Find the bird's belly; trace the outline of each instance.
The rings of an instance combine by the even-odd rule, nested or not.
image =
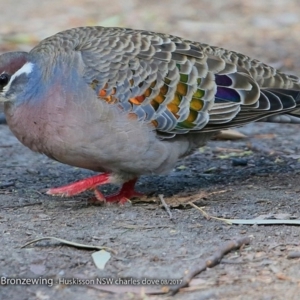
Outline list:
[[[135,159],[143,159],[146,165],[147,159],[141,155],[149,145],[144,144],[149,142],[143,137],[145,128],[141,128],[140,124],[128,125],[124,127],[124,122],[129,120],[122,120],[122,116],[113,109],[101,106],[101,102],[89,102],[84,107],[73,101],[69,101],[65,105],[63,101],[56,101],[54,97],[51,103],[47,101],[33,107],[27,103],[19,107],[14,107],[7,103],[5,110],[8,124],[15,136],[26,146],[32,150],[44,154],[53,159],[66,164],[82,168],[98,171],[117,172],[121,169],[125,169],[133,173],[141,173],[147,169],[143,166],[135,166]],[[152,166],[149,160],[148,167]]]
[[[146,124],[137,120],[130,118],[124,113],[98,99],[82,104],[78,102],[53,98],[49,101],[45,101],[41,104],[30,108],[30,104],[22,104],[22,107],[10,107],[6,104],[6,114],[8,123],[15,136],[26,146],[33,150],[44,154],[60,162],[74,166],[93,170],[117,173],[124,172],[136,175],[166,173],[173,167],[178,159],[188,152],[192,143],[184,136],[165,142],[158,139],[152,129]]]
[[[96,126],[97,120],[86,111],[81,109],[78,105],[72,103],[67,106],[60,104],[56,105],[55,100],[50,107],[45,104],[33,107],[29,104],[23,104],[22,106],[16,107],[9,103],[5,104],[5,111],[8,124],[12,132],[22,143],[33,151],[45,154],[49,157],[63,163],[78,167],[99,171],[107,171],[106,161],[101,159],[101,151],[97,151],[97,147],[101,138],[101,130],[97,130]]]

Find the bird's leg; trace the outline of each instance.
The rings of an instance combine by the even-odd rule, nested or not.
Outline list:
[[[137,178],[136,178],[134,179],[133,179],[124,183],[119,192],[105,197],[105,201],[108,202],[118,202],[119,204],[123,204],[130,200],[132,198],[136,197],[140,197],[144,196],[143,194],[136,191],[134,189],[135,184],[137,180]]]
[[[98,189],[97,191],[97,186],[109,183],[111,183],[111,178],[109,173],[104,173],[97,175],[81,180],[71,184],[56,188],[49,189],[46,193],[50,195],[64,196],[68,197],[69,196],[73,196],[83,192],[87,190],[94,190],[95,196],[98,201],[105,202],[118,202],[119,204],[123,204],[127,202],[130,198],[143,196],[143,194],[138,192],[134,190],[134,188],[137,178],[128,181],[124,183],[121,189],[118,193],[110,195],[105,197]]]
[[[104,173],[102,174],[96,175],[76,182],[71,184],[66,185],[61,187],[49,189],[46,193],[50,195],[67,196],[65,197],[72,196],[73,196],[81,193],[87,190],[92,190],[96,189],[97,186],[105,184],[110,183],[110,174],[108,173]]]

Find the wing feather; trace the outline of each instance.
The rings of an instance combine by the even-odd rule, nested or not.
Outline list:
[[[293,111],[297,112],[281,119],[297,119],[300,102],[300,86],[298,77],[282,73],[273,68],[247,56],[220,48],[186,40],[170,35],[139,30],[120,28],[90,27],[72,29],[55,35],[41,42],[37,47],[32,50],[35,54],[50,52],[59,55],[79,55],[82,62],[82,75],[85,81],[93,88],[100,99],[118,107],[131,115],[135,114],[139,120],[151,123],[157,131],[172,136],[178,133],[218,130],[224,128],[241,125],[260,119],[276,120],[270,117],[280,113],[287,115]]]

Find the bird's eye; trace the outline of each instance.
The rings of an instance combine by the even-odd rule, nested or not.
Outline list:
[[[3,87],[7,85],[10,79],[10,75],[9,75],[5,73],[4,73],[0,75],[0,87]]]

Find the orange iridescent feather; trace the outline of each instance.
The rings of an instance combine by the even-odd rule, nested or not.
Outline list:
[[[178,127],[185,128],[192,128],[196,125],[194,123],[198,116],[198,112],[202,110],[204,103],[201,98],[205,95],[205,91],[199,88],[192,94],[192,99],[190,99],[190,110],[188,115],[186,119],[178,124]],[[179,118],[180,104],[183,97],[187,95],[188,89],[188,75],[180,74],[180,81],[177,85],[177,87],[172,100],[165,106],[174,116],[177,120]],[[163,104],[165,100],[169,90],[169,86],[170,80],[167,78],[164,79],[165,83],[160,89],[158,94],[152,99],[150,103],[155,111]],[[135,105],[141,105],[147,97],[151,97],[152,89],[157,85],[155,80],[141,95],[133,97],[128,100],[131,103]],[[117,102],[117,98],[112,97],[116,92],[116,88],[113,88],[109,96],[107,92],[108,85],[106,84],[102,90],[101,89],[98,96],[109,103],[113,103]],[[150,122],[156,127],[159,125],[155,119]],[[131,112],[129,116],[130,118],[134,118],[135,113]],[[132,79],[128,82],[132,85],[135,83]],[[201,82],[201,79],[197,79],[198,87]]]

